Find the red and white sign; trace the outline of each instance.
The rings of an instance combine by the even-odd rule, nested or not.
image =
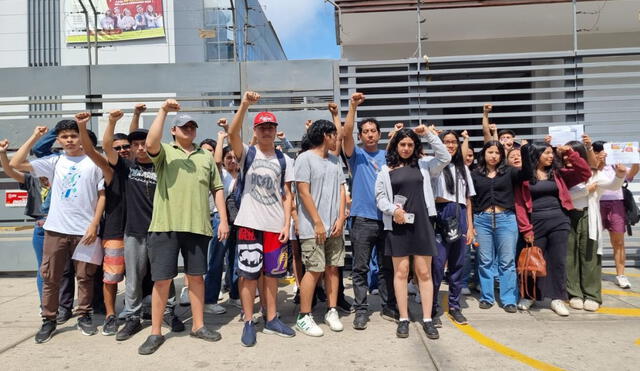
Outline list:
[[[26,207],[28,195],[27,191],[21,190],[5,190],[5,207]]]

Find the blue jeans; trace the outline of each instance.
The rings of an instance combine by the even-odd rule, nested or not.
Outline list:
[[[225,250],[223,242],[219,240],[217,236],[219,224],[220,224],[219,214],[215,213],[212,218],[213,236],[210,241],[208,252],[208,268],[204,279],[205,291],[205,304],[213,304],[217,303],[219,294],[221,289]]]
[[[518,298],[517,287],[517,277],[515,267],[515,259],[516,245],[518,238],[518,229],[515,214],[511,210],[495,214],[495,228],[493,228],[493,214],[484,212],[474,214],[474,225],[477,233],[476,239],[479,244],[477,251],[479,278],[481,289],[481,300],[490,303],[494,303],[494,279],[495,275],[494,267],[496,263],[498,269],[500,300],[503,306],[516,304]]]
[[[239,277],[237,273],[237,265],[236,252],[237,232],[235,226],[230,226],[230,231],[228,239],[225,242],[225,248],[227,252],[227,269],[225,278],[225,282],[229,289],[229,298],[235,300],[240,300],[238,284]]]
[[[377,249],[375,246],[372,251],[371,259],[369,265],[369,271],[367,275],[368,281],[369,292],[373,291],[374,289],[378,289],[378,273],[379,271],[377,255]]]
[[[40,270],[43,254],[43,250],[44,236],[45,232],[44,229],[36,224],[33,232],[32,243],[36,258],[37,264],[37,272],[36,279],[37,287],[40,299],[42,301],[43,279]]]

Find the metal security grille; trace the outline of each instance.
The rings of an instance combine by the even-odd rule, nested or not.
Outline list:
[[[547,136],[549,126],[581,123],[594,140],[623,141],[640,139],[640,49],[612,49],[606,50],[584,50],[576,52],[533,53],[445,57],[432,58],[427,61],[415,59],[359,62],[341,61],[339,68],[341,106],[345,116],[350,95],[357,91],[365,93],[366,101],[358,110],[358,118],[375,117],[381,122],[383,133],[387,133],[397,121],[409,126],[426,123],[453,130],[469,130],[471,142],[477,151],[482,144],[481,120],[483,103],[492,103],[494,107],[489,119],[500,128],[514,129],[520,139],[539,140]],[[627,264],[640,265],[640,229],[636,225],[633,238],[627,238]],[[604,265],[613,265],[612,249],[605,248]],[[640,190],[640,181],[630,185],[637,199]],[[604,245],[610,246],[608,239]],[[388,142],[384,139],[381,146]]]

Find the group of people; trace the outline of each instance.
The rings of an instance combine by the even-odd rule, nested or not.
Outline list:
[[[624,241],[625,213],[620,186],[638,173],[638,165],[607,164],[603,142],[592,142],[589,136],[553,148],[548,137],[543,143],[516,143],[514,131],[497,129],[489,120],[491,105],[483,106],[484,145],[476,157],[467,134],[423,125],[408,129],[398,122],[389,134],[387,150],[379,149],[382,132],[377,119],[365,118],[356,123],[357,108],[366,100],[362,92],[353,94],[343,123],[336,103],[328,104],[332,119],[308,122],[295,162],[277,143],[292,149],[272,112],[259,112],[253,119],[253,139],[244,144],[241,134],[247,110],[261,98],[257,92],[247,91],[230,125],[222,118],[217,140],[207,139],[196,145],[198,122],[180,111],[180,104],[171,98],[162,104],[149,130],[138,127],[145,104],[136,105],[128,134],[115,133],[116,124],[124,115],[119,109],[110,112],[102,143],[103,153],[96,151],[97,137],[86,127],[92,115],[78,112],[74,120],[60,120],[52,131],[40,125],[10,160],[7,156],[8,141],[0,141],[0,159],[5,173],[23,185],[29,195],[25,213],[36,220],[33,243],[38,263],[38,285],[43,323],[34,340],[39,344],[50,340],[58,326],[72,316],[74,276],[78,284],[77,327],[85,336],[98,333],[91,317],[96,278],[101,280],[106,314],[101,332],[123,342],[142,330],[143,300],[151,296],[151,333],[139,348],[139,354],[152,354],[163,344],[162,323],[182,332],[186,327],[174,313],[176,291],[172,280],[178,275],[178,257],[182,254],[185,277],[184,302],[190,302],[192,317],[190,336],[210,342],[221,340],[221,335],[204,324],[204,313],[224,314],[225,310],[218,302],[226,256],[228,265],[225,284],[230,289],[229,303],[240,306],[244,324],[241,340],[243,347],[256,345],[255,297],[259,296],[264,333],[293,338],[295,331],[280,319],[277,309],[278,280],[288,274],[290,255],[299,293],[295,296],[300,305],[294,329],[313,337],[325,333],[312,316],[319,286],[325,287],[327,308],[323,320],[331,331],[343,331],[339,312],[354,313],[353,329],[366,330],[369,321],[368,276],[372,254],[376,254],[382,318],[397,322],[396,337],[409,337],[408,282],[418,283],[423,329],[430,340],[440,338],[442,304],[438,295],[442,281],[448,281],[448,316],[459,325],[468,323],[461,309],[461,299],[474,275],[480,288],[479,308],[488,309],[498,302],[507,313],[530,309],[537,299],[551,298],[551,309],[561,316],[569,315],[566,300],[572,308],[596,311],[601,303],[601,257],[603,229],[609,230],[615,253],[618,285],[631,287],[624,275]],[[515,274],[519,250],[533,245],[543,250],[547,275],[536,280]],[[352,249],[353,305],[345,299],[342,272],[345,260],[344,228],[348,228]],[[104,253],[101,265],[77,255],[80,248]],[[116,314],[117,284],[126,279],[123,311]],[[168,114],[176,113],[170,128],[172,143],[161,143]],[[63,148],[56,154],[51,149],[55,141]],[[471,263],[470,252],[476,248],[475,266]],[[499,299],[493,295],[498,282]],[[354,131],[362,144],[356,145]]]
[[[153,5],[147,5],[146,8],[141,5],[136,5],[136,14],[132,16],[132,12],[127,6],[122,9],[116,6],[113,10],[109,9],[106,10],[100,22],[100,26],[103,31],[118,30],[128,31],[162,27],[162,16],[155,11]]]

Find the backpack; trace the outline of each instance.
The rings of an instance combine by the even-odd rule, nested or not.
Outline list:
[[[227,198],[227,207],[229,222],[233,223],[239,211],[245,184],[245,176],[254,161],[256,154],[256,146],[250,146],[247,150],[244,166],[238,176],[232,192]],[[284,189],[286,166],[286,161],[283,153],[276,149],[275,151],[281,170],[281,177],[280,182],[281,194],[284,194]]]
[[[628,188],[628,183],[625,181],[622,187],[624,208],[625,208],[627,232],[630,237],[632,234],[630,227],[640,222],[640,211],[636,203],[632,193]]]

